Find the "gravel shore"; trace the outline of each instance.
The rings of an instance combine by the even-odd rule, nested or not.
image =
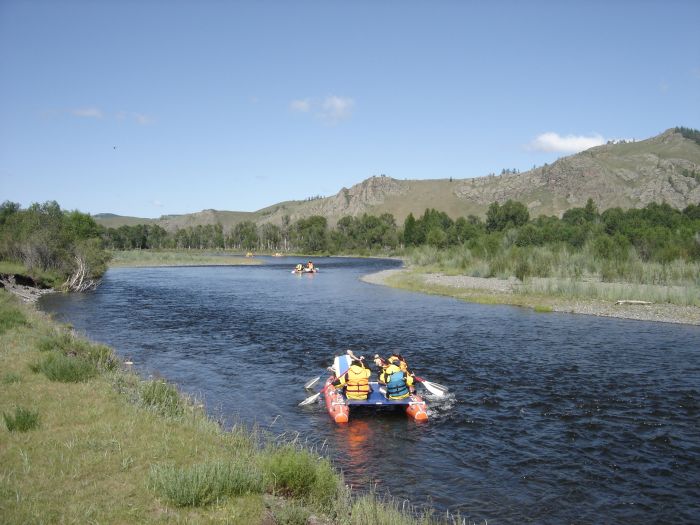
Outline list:
[[[665,303],[643,304],[619,304],[605,301],[584,299],[570,299],[555,297],[536,297],[514,293],[520,282],[515,278],[507,280],[492,278],[485,278],[466,276],[452,276],[436,273],[416,273],[406,268],[383,271],[361,277],[362,281],[372,284],[391,286],[399,288],[409,288],[405,279],[410,275],[412,280],[418,279],[429,291],[460,298],[469,301],[484,302],[484,296],[488,297],[488,303],[507,304],[534,308],[539,307],[549,308],[553,311],[637,320],[696,325],[700,325],[700,308],[692,306],[682,306]],[[475,297],[469,297],[472,292]]]

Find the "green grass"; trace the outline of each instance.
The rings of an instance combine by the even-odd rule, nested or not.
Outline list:
[[[279,447],[272,447],[263,459],[263,467],[269,478],[273,492],[281,495],[295,497],[312,503],[321,507],[329,507],[337,496],[339,488],[338,480],[329,462],[314,455],[308,450],[301,449],[292,444],[287,444]]]
[[[33,411],[19,407],[15,407],[14,415],[3,412],[3,418],[7,427],[10,432],[26,432],[39,426],[39,416],[38,412]]]
[[[79,357],[72,357],[61,354],[57,352],[51,352],[33,364],[29,365],[32,372],[44,374],[49,380],[67,383],[72,382],[74,383],[87,381],[97,375],[98,371],[96,366],[86,359]]]
[[[178,507],[185,507],[190,506],[197,507],[220,501],[227,497],[251,494],[263,494],[265,486],[262,472],[250,463],[249,458],[233,461],[218,461],[192,465],[187,467],[163,466],[155,466],[151,469],[149,482],[150,488],[160,496]]]
[[[110,267],[140,267],[163,266],[188,266],[211,265],[254,265],[261,264],[261,260],[254,258],[247,258],[240,255],[228,253],[214,254],[212,250],[128,250],[111,252],[112,258],[109,264]]]
[[[42,352],[54,351],[69,357],[78,357],[93,364],[99,369],[112,370],[118,366],[118,362],[111,348],[104,345],[90,342],[75,335],[69,328],[53,330],[44,336],[37,342],[37,349]]]
[[[492,254],[484,253],[477,254],[463,246],[440,250],[426,245],[407,251],[407,260],[418,273],[440,272],[449,275],[466,275],[476,277],[516,278],[525,284],[517,290],[520,295],[533,295],[574,299],[596,299],[612,301],[623,299],[634,299],[685,306],[700,306],[700,263],[677,260],[667,263],[643,262],[631,248],[625,258],[618,260],[600,259],[594,255],[592,247],[588,245],[579,251],[572,251],[562,246],[521,248],[516,246],[500,247]],[[445,295],[456,295],[447,291],[437,291]]]
[[[5,374],[4,372],[2,379],[2,383],[7,385],[21,382],[22,377],[20,374],[12,372],[6,372]]]
[[[8,308],[0,310],[0,334],[19,326],[26,324],[26,316],[19,310],[15,308]]]
[[[185,412],[185,401],[174,386],[162,380],[153,380],[142,384],[139,390],[140,395],[141,405],[156,412],[157,413],[167,417],[181,417]]]

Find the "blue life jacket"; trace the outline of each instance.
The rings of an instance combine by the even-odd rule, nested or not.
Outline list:
[[[409,389],[406,383],[404,371],[396,371],[389,376],[386,384],[387,394],[389,398],[400,399],[409,395]]]

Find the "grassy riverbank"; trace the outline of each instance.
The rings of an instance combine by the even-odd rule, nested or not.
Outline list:
[[[312,514],[319,517],[317,523],[350,524],[375,524],[434,523],[430,516],[417,519],[393,504],[371,495],[353,498],[327,460],[292,443],[280,444],[240,427],[226,433],[206,415],[199,402],[181,396],[174,387],[161,380],[144,381],[117,359],[108,347],[87,342],[0,290],[0,412],[4,413],[0,427],[0,513],[3,523],[180,523],[303,524]]]
[[[109,263],[109,267],[142,267],[175,266],[252,265],[262,264],[259,259],[228,253],[215,254],[210,251],[188,250],[124,250],[110,252],[112,257]]]
[[[645,304],[625,303],[647,296],[637,293],[639,286],[617,286],[611,283],[600,283],[580,281],[564,281],[560,290],[556,288],[557,280],[522,283],[513,277],[506,279],[477,277],[465,275],[451,275],[436,271],[432,268],[411,267],[395,270],[388,270],[363,277],[363,281],[429,294],[447,296],[474,303],[508,305],[529,308],[541,313],[552,312],[563,312],[639,320],[700,325],[700,307],[690,304],[674,304],[662,301]],[[679,289],[678,293],[685,294],[685,290]]]

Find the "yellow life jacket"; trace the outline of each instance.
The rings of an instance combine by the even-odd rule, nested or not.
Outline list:
[[[369,379],[371,373],[370,369],[356,364],[352,364],[346,373],[337,380],[333,385],[336,386],[344,386],[347,399],[366,400],[370,392]]]

